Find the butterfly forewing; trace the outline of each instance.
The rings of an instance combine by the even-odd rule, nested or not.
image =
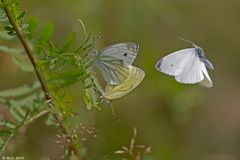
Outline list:
[[[128,66],[132,65],[133,62],[137,55],[138,50],[139,46],[133,43],[120,43],[118,44],[112,45],[104,49],[97,58],[96,61],[97,66],[100,70],[106,82],[112,85],[117,85],[121,83],[128,77],[129,73]]]
[[[184,67],[185,61],[191,57],[193,55],[195,55],[195,49],[193,48],[187,48],[189,49],[185,49],[178,51],[174,52],[164,57],[158,61],[155,67],[158,70],[164,73],[172,76],[176,76],[180,74],[182,71]]]
[[[111,63],[105,61],[100,63],[97,63],[97,65],[104,78],[106,82],[110,84],[115,85],[122,83],[129,75],[129,69],[127,65],[122,63],[120,62],[122,61],[112,60]]]
[[[120,43],[113,45],[112,45],[108,47],[103,50],[101,56],[110,56],[119,59],[123,60],[127,65],[132,65],[132,64],[136,57],[138,52],[139,46],[136,44],[129,42],[127,43]]]

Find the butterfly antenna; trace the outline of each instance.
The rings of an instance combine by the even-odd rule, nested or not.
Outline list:
[[[94,35],[94,42],[93,51],[91,51],[91,55],[95,57],[94,59],[96,59],[97,56],[99,56],[99,40],[101,37],[101,33],[100,33],[96,35]]]
[[[81,19],[78,19],[78,21],[80,24],[82,28],[84,36],[83,39],[85,40],[87,34],[86,33],[86,29],[85,25]]]
[[[119,122],[119,117],[117,113],[114,109],[113,105],[109,102],[108,103],[111,109],[112,113],[112,117],[118,122]]]
[[[177,38],[191,44],[194,46],[195,46],[195,43],[192,41],[186,39],[178,36]]]
[[[96,35],[96,46],[95,47],[97,51],[99,48],[99,41],[101,37],[101,33],[102,35],[101,31],[100,33]]]

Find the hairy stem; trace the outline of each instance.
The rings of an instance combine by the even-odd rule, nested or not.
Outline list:
[[[48,105],[51,109],[55,107],[54,106],[53,100],[49,93],[48,89],[45,84],[42,77],[41,76],[40,72],[38,71],[36,62],[33,56],[33,54],[30,46],[22,33],[20,28],[17,24],[13,17],[12,17],[11,13],[9,9],[6,5],[4,5],[4,10],[7,16],[10,23],[15,31],[25,50],[29,59],[30,59],[32,66],[33,64],[34,70],[41,85],[41,87],[45,95],[45,98],[48,104]],[[73,152],[75,156],[77,156],[80,160],[80,154],[75,142],[71,135],[69,135],[68,131],[61,119],[59,114],[57,112],[53,111],[52,113],[55,120],[62,131],[68,138],[69,139],[68,143],[69,147]],[[6,0],[1,0],[2,4],[5,4],[5,1]]]

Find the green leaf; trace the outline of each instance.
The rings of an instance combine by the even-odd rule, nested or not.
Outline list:
[[[37,93],[33,93],[20,99],[16,100],[11,99],[10,101],[6,101],[5,102],[6,105],[6,102],[8,103],[7,105],[11,107],[14,106],[12,107],[17,107],[17,105],[20,109],[20,107],[24,107],[26,109],[35,109],[33,108],[41,109],[45,107],[44,102],[44,95],[41,91],[41,93],[35,92]]]
[[[5,104],[6,107],[8,107],[9,111],[14,118],[19,122],[21,122],[26,118],[26,114],[30,112],[33,114],[39,112],[46,107],[45,99],[44,98],[44,94],[42,93],[35,93],[24,97],[23,98],[14,100],[15,99],[7,100],[3,100],[2,98],[1,102]]]
[[[50,41],[48,45],[49,53],[52,55],[56,54],[58,52],[56,47],[54,43]]]
[[[25,16],[26,12],[24,11],[22,11],[17,17],[18,20],[23,18]]]
[[[47,81],[51,81],[49,82],[54,81],[61,80],[70,79],[78,81],[82,79],[84,75],[84,72],[82,70],[78,69],[79,70],[75,70],[60,72],[58,72],[54,74],[50,75],[49,76],[47,79]]]
[[[16,128],[16,124],[10,121],[5,119],[1,119],[0,122],[0,126],[6,128],[11,129],[15,129]]]
[[[105,92],[104,91],[101,85],[98,80],[94,74],[93,72],[91,77],[93,81],[94,85],[99,92],[101,93]]]
[[[39,20],[37,18],[33,17],[29,19],[31,20],[28,21],[28,30],[29,32],[28,37],[29,39],[33,39],[33,35],[34,36],[39,25]]]
[[[5,23],[8,22],[8,19],[6,15],[4,10],[2,9],[0,9],[0,21],[1,23]],[[3,7],[3,6],[2,5],[2,7]]]
[[[4,139],[3,141],[0,137],[0,150],[2,150],[5,144]]]
[[[52,23],[48,22],[50,23],[46,23],[42,30],[42,32],[41,32],[39,37],[38,46],[37,53],[38,53],[44,49],[52,37],[53,33],[53,27]]]
[[[63,88],[67,86],[69,86],[81,80],[82,79],[67,79],[63,80],[59,80],[51,81],[49,87],[50,89]]]
[[[90,77],[84,80],[84,100],[86,104],[87,108],[87,109],[98,108],[96,109],[101,109],[98,105],[98,94],[96,90],[96,87],[94,83],[94,79],[91,77]]]
[[[88,37],[84,40],[84,42],[81,46],[76,52],[77,53],[82,51],[87,52],[91,51],[92,50],[93,50],[96,45],[97,40],[97,36],[92,33],[89,33]]]
[[[5,31],[0,31],[0,38],[2,39],[9,40],[13,39],[13,36],[9,36]]]
[[[30,93],[40,87],[40,83],[38,82],[36,82],[31,85],[25,85],[15,88],[4,90],[0,91],[0,96],[1,98],[10,97],[16,97],[25,95]]]
[[[23,121],[26,114],[26,112],[27,111],[23,110],[23,108],[16,105],[15,101],[11,100],[13,101],[9,101],[9,103],[5,103],[5,106],[6,104],[9,108],[9,111],[12,115],[13,116],[20,122]]]
[[[24,52],[24,50],[22,49],[14,48],[10,48],[6,46],[0,45],[0,51],[5,53],[16,54],[20,54]]]
[[[7,130],[0,130],[0,137],[5,137],[10,135],[11,133],[12,135],[12,132]]]
[[[88,89],[84,89],[84,100],[86,104],[87,109],[89,109],[89,110],[93,108],[97,108],[100,109],[98,106],[98,99],[94,88],[86,88]]]
[[[12,36],[15,35],[16,35],[15,30],[10,26],[6,26],[3,28],[7,31],[8,35]]]
[[[59,76],[56,76],[52,77],[49,79],[48,80],[49,85],[50,89],[55,89],[61,87],[59,88],[63,88],[65,87],[73,84],[77,82],[83,81],[85,79],[89,77],[89,75],[82,75],[82,73],[80,72],[70,72],[72,73],[67,73],[59,74]],[[61,77],[65,75],[68,74],[66,77],[61,78],[57,78],[57,77]]]
[[[12,57],[13,62],[23,71],[26,72],[33,72],[33,70],[34,70],[32,65],[29,61],[29,60],[24,58],[24,57],[20,55],[16,55]]]
[[[15,30],[11,27],[13,26],[6,26],[3,28],[7,31],[13,31]]]
[[[64,41],[59,50],[59,53],[63,53],[68,51],[69,50],[71,45],[75,42],[76,38],[76,33],[71,33],[65,41]]]

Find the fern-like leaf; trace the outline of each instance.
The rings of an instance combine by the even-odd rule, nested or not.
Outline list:
[[[0,98],[13,97],[23,96],[24,95],[29,94],[35,90],[40,87],[40,86],[39,82],[36,82],[31,85],[25,85],[15,88],[4,90],[0,91]]]

